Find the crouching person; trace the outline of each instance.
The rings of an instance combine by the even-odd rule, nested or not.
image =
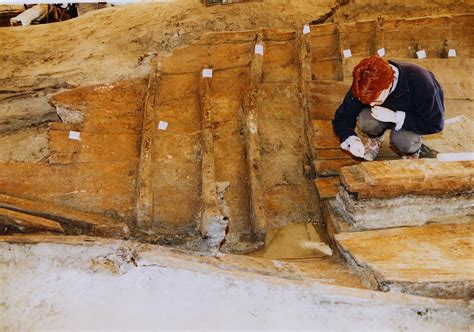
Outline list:
[[[422,143],[422,136],[442,131],[444,124],[444,100],[442,88],[431,72],[413,64],[392,61],[388,61],[379,57],[373,56],[363,60],[354,68],[352,85],[338,109],[332,122],[334,131],[341,141],[341,148],[350,151],[354,156],[373,161],[377,156],[384,139],[385,131],[391,128],[390,141],[396,152],[404,158],[418,158]],[[365,146],[355,132],[356,125],[362,133],[368,137],[368,142]]]

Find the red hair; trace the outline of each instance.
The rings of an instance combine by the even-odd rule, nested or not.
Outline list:
[[[377,56],[372,56],[362,60],[358,65],[354,67],[353,72],[352,95],[364,104],[369,104],[377,99],[377,98],[383,90],[388,88],[392,82],[394,77],[394,73],[387,60]]]

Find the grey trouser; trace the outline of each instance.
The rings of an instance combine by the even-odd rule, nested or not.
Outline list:
[[[421,148],[422,142],[422,137],[416,133],[402,129],[398,131],[391,130],[390,139],[391,144],[400,152],[406,154],[411,154],[416,152]],[[389,122],[382,122],[376,119],[371,116],[370,108],[364,108],[360,113],[357,119],[357,125],[360,131],[361,131],[368,136],[373,138],[382,136],[387,129],[393,129],[396,124]]]

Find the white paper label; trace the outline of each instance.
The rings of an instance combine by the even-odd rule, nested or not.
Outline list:
[[[343,56],[346,58],[348,58],[352,56],[351,50],[350,49],[347,49],[343,50]]]
[[[162,130],[166,130],[168,126],[168,122],[163,121],[159,121],[158,128],[158,129]]]
[[[437,159],[441,162],[445,162],[464,161],[469,161],[474,160],[474,152],[463,152],[459,153],[440,153],[437,155]]]
[[[377,50],[377,54],[381,57],[383,57],[385,54],[385,48],[381,48]]]
[[[212,78],[213,70],[211,69],[203,69],[202,72],[202,77],[205,78]]]
[[[310,27],[309,25],[304,25],[303,30],[303,34],[309,34],[311,32]]]
[[[262,44],[256,44],[255,47],[255,54],[262,55],[264,54],[264,45]]]
[[[70,131],[69,134],[68,138],[72,140],[80,140],[80,132],[74,131]]]
[[[426,58],[426,54],[425,50],[419,50],[421,51],[417,51],[416,54],[418,58],[418,59],[422,59]]]
[[[448,53],[448,57],[455,57],[457,56],[456,51],[455,49],[449,49]]]

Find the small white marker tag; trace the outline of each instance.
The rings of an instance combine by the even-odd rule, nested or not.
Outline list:
[[[343,54],[345,58],[353,57],[352,56],[352,54],[350,49],[345,49],[344,51],[343,49]]]
[[[448,52],[448,57],[455,57],[457,56],[456,51],[455,49],[449,49]]]
[[[213,72],[213,70],[211,69],[203,69],[202,72],[202,77],[205,78],[212,78]]]
[[[158,129],[162,130],[166,130],[168,126],[168,122],[163,121],[159,121],[158,128]]]
[[[425,50],[419,50],[421,51],[417,51],[416,54],[418,58],[419,59],[423,59],[427,57]]]
[[[309,34],[311,32],[310,27],[309,25],[304,25],[303,30],[303,34]]]
[[[80,140],[80,132],[74,131],[69,131],[69,135],[68,138],[72,140]]]
[[[377,54],[381,57],[383,57],[385,54],[385,48],[381,48],[377,50]]]
[[[264,45],[262,44],[256,44],[255,47],[255,54],[262,55],[264,54]]]

